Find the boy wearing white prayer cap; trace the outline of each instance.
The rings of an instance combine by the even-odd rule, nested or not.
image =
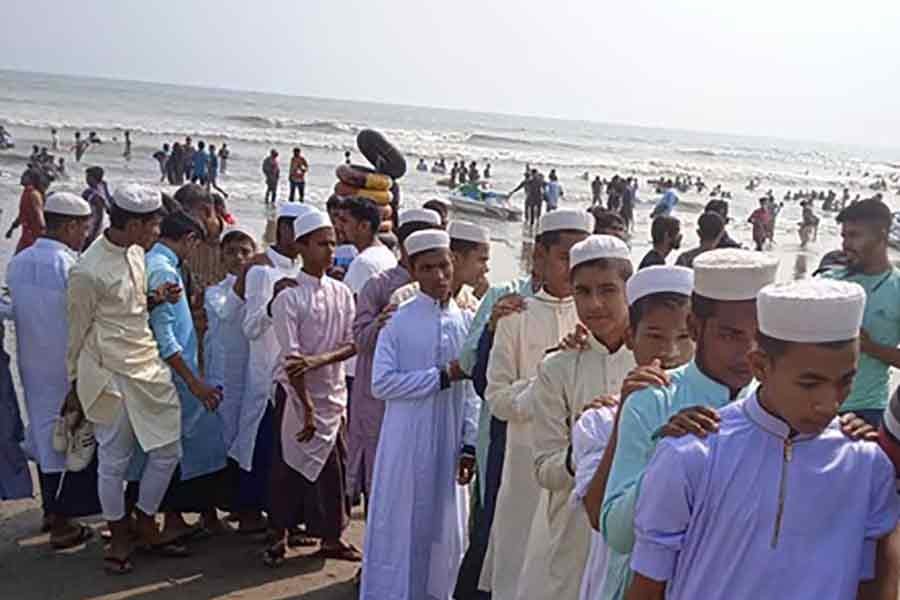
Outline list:
[[[692,436],[661,440],[643,478],[635,518],[636,539],[631,561],[636,574],[628,597],[633,600],[756,598],[858,598],[862,583],[875,577],[876,544],[895,528],[900,512],[892,465],[877,445],[848,439],[842,431],[837,411],[849,394],[859,358],[859,336],[865,302],[865,290],[853,283],[808,280],[764,287],[758,295],[758,346],[750,352],[750,363],[759,386],[754,393],[720,410],[718,432],[700,438]]]
[[[372,372],[372,394],[384,401],[386,407],[377,452],[367,520],[360,599],[379,600],[386,598],[450,598],[465,545],[464,535],[468,512],[467,486],[474,472],[474,453],[480,404],[472,386],[456,361],[472,316],[459,308],[452,297],[453,264],[448,233],[438,229],[415,232],[404,241],[411,272],[421,286],[418,295],[401,305],[379,333]]]
[[[302,516],[308,535],[322,540],[318,557],[361,561],[359,550],[343,540],[343,533],[349,522],[345,483],[346,455],[343,431],[347,402],[344,361],[355,353],[352,337],[354,302],[352,291],[344,284],[328,276],[325,272],[332,266],[336,241],[335,229],[326,213],[314,209],[294,221],[294,233],[304,266],[296,278],[296,285],[281,292],[271,303],[273,326],[280,344],[280,351],[275,370],[277,447],[271,473],[271,486],[280,491],[270,499],[269,514],[270,526],[275,532],[274,541],[265,552],[264,561],[268,566],[278,566],[285,557],[287,532]]]
[[[774,281],[778,264],[776,259],[765,254],[733,249],[709,251],[694,261],[694,289],[689,327],[697,348],[694,360],[680,368],[666,372],[656,366],[641,367],[649,380],[665,386],[643,389],[621,399],[623,405],[618,416],[616,445],[605,492],[599,526],[611,550],[602,598],[609,600],[623,600],[631,578],[629,559],[634,539],[633,526],[634,505],[640,492],[640,482],[656,440],[656,432],[681,410],[698,406],[718,409],[749,394],[753,377],[747,355],[753,345],[757,329],[756,296],[760,289]]]
[[[635,367],[634,357],[625,344],[628,324],[627,283],[633,272],[628,245],[616,236],[593,235],[573,246],[570,251],[570,276],[577,316],[589,331],[585,350],[562,350],[546,356],[537,367],[537,373],[529,394],[534,413],[532,428],[533,448],[533,468],[540,490],[540,501],[534,515],[518,594],[519,598],[552,598],[560,600],[578,600],[590,544],[589,523],[585,511],[571,499],[575,484],[575,470],[571,444],[573,424],[599,397],[618,394],[626,375]]]
[[[640,270],[629,278],[626,287],[626,295],[628,302],[628,326],[625,337],[626,346],[633,352],[636,364],[643,367],[655,363],[665,369],[676,368],[691,360],[695,348],[688,328],[688,318],[694,282],[693,270],[676,266],[652,266]],[[617,406],[603,405],[587,409],[578,420],[572,431],[572,461],[575,471],[574,500],[583,506],[592,527],[590,550],[581,583],[580,600],[593,600],[600,595],[606,575],[609,550],[599,530],[599,522],[605,488],[617,439]],[[625,388],[631,382],[626,377]]]
[[[55,192],[46,197],[43,209],[46,230],[32,245],[11,258],[7,269],[6,278],[12,302],[12,312],[15,323],[19,375],[24,389],[24,402],[28,417],[24,446],[37,467],[45,520],[50,526],[50,543],[56,550],[78,545],[90,536],[90,529],[71,520],[76,517],[88,516],[101,512],[97,492],[97,466],[95,462],[82,471],[66,473],[64,487],[60,490],[59,483],[66,464],[66,452],[53,449],[54,426],[70,387],[66,369],[66,352],[68,332],[66,301],[69,273],[85,243],[92,221],[91,206],[79,196],[66,192]]]
[[[528,389],[535,379],[537,368],[547,350],[557,345],[561,335],[574,329],[578,321],[570,276],[570,249],[593,233],[593,216],[583,211],[564,209],[545,214],[540,221],[540,235],[536,244],[536,254],[543,266],[543,287],[533,298],[525,299],[525,310],[502,318],[497,324],[488,364],[486,398],[494,417],[507,422],[506,449],[488,553],[494,553],[490,589],[495,600],[514,600],[519,587],[531,526],[542,490],[535,479],[533,448],[531,431],[534,410]]]
[[[276,243],[250,261],[250,265],[236,280],[233,288],[236,296],[244,301],[242,329],[249,346],[244,387],[235,436],[227,454],[240,466],[238,490],[234,508],[238,514],[241,531],[259,531],[266,526],[261,512],[267,507],[272,450],[274,409],[271,402],[273,376],[280,347],[276,333],[273,328],[270,304],[276,294],[286,286],[291,286],[300,269],[299,251],[294,234],[294,222],[314,209],[304,203],[284,203],[278,206],[276,225]]]
[[[459,308],[472,312],[477,310],[479,301],[473,292],[473,287],[480,284],[487,273],[490,256],[490,239],[489,230],[485,227],[462,221],[454,221],[449,223],[447,232],[450,238],[450,248],[454,264],[453,296]],[[395,291],[390,302],[398,305],[418,292],[418,282],[413,282]]]

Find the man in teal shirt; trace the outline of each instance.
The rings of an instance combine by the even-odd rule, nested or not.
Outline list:
[[[849,206],[838,214],[837,219],[842,228],[843,250],[848,266],[826,272],[823,277],[858,283],[865,289],[867,297],[860,340],[861,352],[857,373],[852,386],[850,395],[841,407],[841,413],[853,412],[877,428],[889,398],[889,367],[900,367],[900,274],[888,261],[887,239],[892,220],[891,210],[881,201],[873,198]]]
[[[647,388],[623,398],[612,438],[615,442],[614,453],[605,492],[600,522],[601,528],[610,550],[606,579],[601,597],[605,600],[622,600],[631,580],[630,555],[634,542],[634,510],[644,471],[654,451],[659,430],[677,413],[688,408],[702,406],[717,409],[752,392],[752,375],[747,355],[753,344],[757,330],[755,297],[761,288],[774,281],[778,264],[777,260],[764,254],[735,249],[709,250],[694,261],[695,283],[689,327],[697,348],[694,361],[669,373],[670,386],[663,388]]]

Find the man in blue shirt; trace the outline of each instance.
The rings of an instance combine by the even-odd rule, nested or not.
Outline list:
[[[205,150],[205,145],[203,141],[198,141],[197,150],[193,152],[191,159],[193,168],[191,182],[206,186],[208,179],[208,173],[209,155]]]

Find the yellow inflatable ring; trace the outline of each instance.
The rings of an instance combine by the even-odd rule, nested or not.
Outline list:
[[[343,197],[358,197],[370,199],[379,206],[390,205],[393,197],[390,191],[384,190],[376,190],[359,188],[350,186],[342,182],[338,182],[335,186],[334,190],[337,195]]]
[[[362,167],[343,164],[336,169],[336,175],[341,182],[352,187],[380,191],[385,191],[390,190],[393,185],[393,179],[387,175],[381,174]]]

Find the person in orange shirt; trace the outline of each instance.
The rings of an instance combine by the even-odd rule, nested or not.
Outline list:
[[[293,203],[296,190],[298,193],[300,202],[304,202],[305,184],[305,176],[309,169],[308,161],[301,155],[301,150],[298,146],[293,149],[293,156],[291,160],[289,177],[290,183],[290,192],[289,201]]]

